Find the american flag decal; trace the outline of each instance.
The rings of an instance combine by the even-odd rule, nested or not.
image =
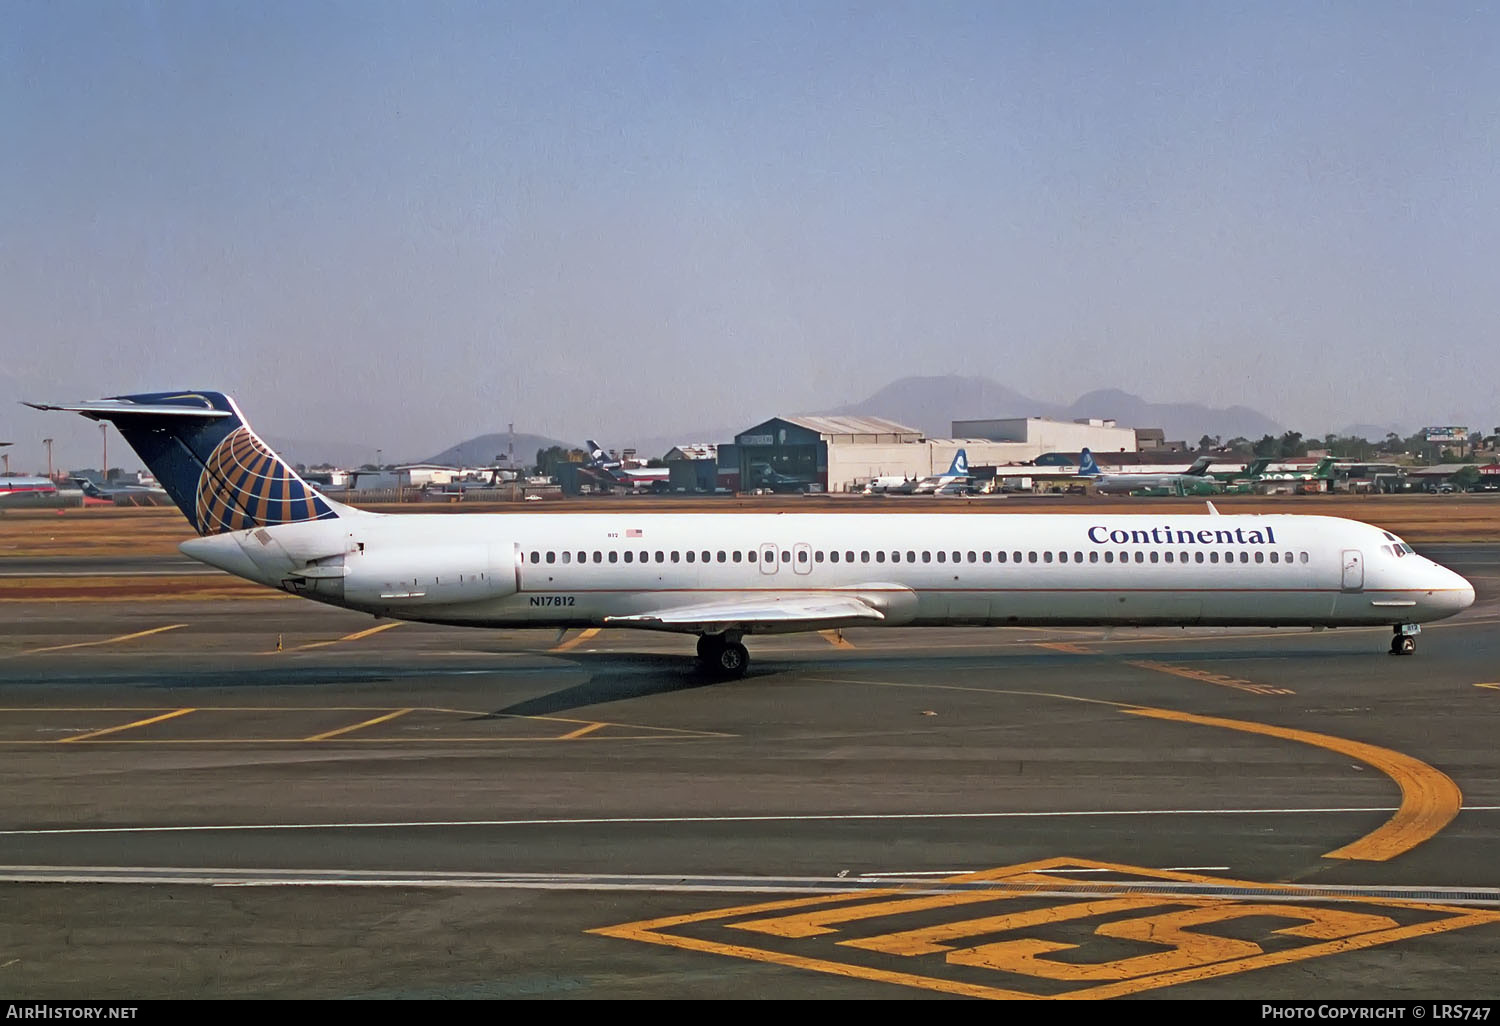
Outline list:
[[[643,532],[639,529],[627,529],[624,535],[628,538],[639,538],[643,536]]]

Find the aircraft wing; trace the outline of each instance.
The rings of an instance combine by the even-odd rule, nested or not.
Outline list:
[[[826,629],[877,622],[885,618],[883,613],[855,595],[822,594],[775,597],[750,593],[730,599],[628,615],[605,617],[605,623],[694,633],[736,630],[753,633],[771,633]]]

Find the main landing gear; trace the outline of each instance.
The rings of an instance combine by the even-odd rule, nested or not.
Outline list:
[[[1408,655],[1414,653],[1416,646],[1416,635],[1420,630],[1420,625],[1414,624],[1403,624],[1394,626],[1394,633],[1389,650],[1391,655]]]
[[[739,642],[739,633],[727,632],[723,634],[704,634],[699,637],[697,645],[697,655],[706,670],[723,679],[738,679],[745,674],[749,661],[747,648]]]

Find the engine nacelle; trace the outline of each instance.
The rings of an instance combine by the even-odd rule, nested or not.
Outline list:
[[[344,554],[343,601],[349,605],[364,608],[424,607],[465,603],[504,597],[517,591],[513,546],[478,543],[454,543],[409,547],[372,545]]]

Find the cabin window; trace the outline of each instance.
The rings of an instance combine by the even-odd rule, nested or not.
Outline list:
[[[735,563],[740,563],[742,560],[742,550],[733,550],[731,553],[731,560]]]
[[[626,550],[623,555],[624,555],[624,560],[627,564],[633,562],[634,555],[632,550]]]
[[[649,563],[651,558],[649,551],[643,550],[639,553],[639,561],[642,563]]]
[[[911,563],[916,562],[916,551],[908,550],[906,554],[906,562]]]
[[[930,551],[924,550],[922,553],[922,562],[926,563],[930,563],[932,560],[932,556]]]
[[[1293,553],[1289,552],[1284,553],[1283,561],[1289,564],[1294,562]]]
[[[597,564],[603,562],[603,556],[601,551],[597,550],[593,552],[593,562]]]
[[[665,562],[665,553],[658,549],[655,553],[655,560],[657,563],[661,563]]]
[[[530,560],[532,564],[536,564],[540,563],[540,551],[532,551],[530,555]]]
[[[987,550],[982,553],[982,559],[984,563],[990,563],[992,560],[992,553]]]
[[[885,553],[882,551],[876,551],[875,558],[877,563],[885,563]]]
[[[721,563],[725,563],[727,559],[726,552],[723,550],[719,550],[717,553],[717,562]]]
[[[870,563],[870,553],[867,551],[860,551],[860,561],[863,563]]]
[[[1119,563],[1128,563],[1130,560],[1130,553],[1127,551],[1121,551],[1119,554]]]
[[[1304,551],[1300,553],[1300,562],[1304,564],[1308,563],[1309,559],[1308,553]]]
[[[1058,558],[1059,562],[1064,563],[1068,563],[1068,553],[1065,551],[1058,553]]]
[[[1104,551],[1104,563],[1114,563],[1114,551]]]
[[[840,560],[840,553],[836,550],[831,550],[829,553],[829,560],[833,563],[838,563]]]
[[[1092,563],[1099,563],[1099,553],[1096,549],[1089,552],[1089,561]]]
[[[816,563],[824,563],[824,552],[821,550],[817,550],[814,555],[814,559]]]
[[[1051,551],[1047,551],[1042,554],[1043,562],[1047,563],[1051,563],[1053,560],[1053,554]]]
[[[746,551],[746,560],[751,563],[755,563],[757,560],[757,554],[756,550],[752,549]]]
[[[943,550],[936,551],[936,558],[937,562],[942,563],[946,562],[946,554]]]
[[[563,551],[561,555],[561,559],[562,563],[567,564],[571,562],[571,553],[568,551]]]
[[[1218,552],[1214,551],[1209,553],[1209,559],[1210,563],[1217,564],[1219,561],[1219,556]]]
[[[670,558],[671,562],[676,563],[680,562],[680,552],[676,550],[672,550],[670,554]]]
[[[1154,564],[1158,562],[1158,553],[1156,550],[1152,550],[1149,555],[1150,562]]]
[[[1179,561],[1185,564],[1189,562],[1189,553],[1183,550],[1180,554]]]
[[[1014,551],[1012,554],[1012,561],[1019,564],[1022,560],[1022,553],[1019,551]]]
[[[975,552],[971,550],[967,552],[967,561],[970,563],[974,563],[978,560]]]
[[[958,551],[954,551],[952,554],[952,561],[955,563],[961,562],[962,558],[962,553]]]
[[[855,561],[853,551],[849,550],[845,550],[845,563],[851,563]]]
[[[1195,562],[1200,564],[1204,562],[1204,554],[1202,551],[1194,552],[1194,558]]]
[[[1082,563],[1084,558],[1082,552],[1076,551],[1074,553],[1074,562]]]
[[[1000,563],[1006,563],[1008,557],[1006,551],[1000,551],[996,553],[996,560]]]
[[[584,551],[577,552],[576,562],[581,563],[588,563],[588,553]]]
[[[695,562],[696,553],[692,550],[687,550],[685,553],[685,560],[687,563],[691,563]]]
[[[619,555],[617,551],[610,551],[608,554],[608,561],[611,563],[616,563],[618,560],[618,555]]]
[[[1269,554],[1269,558],[1270,562],[1274,564],[1279,562],[1279,553],[1275,551],[1271,551]]]
[[[1137,551],[1135,554],[1135,562],[1139,564],[1144,562],[1145,557],[1143,552]]]
[[[789,562],[791,559],[791,550],[781,550],[781,562]]]
[[[892,551],[890,554],[890,561],[894,563],[899,563],[901,560],[900,551]]]
[[[1240,561],[1242,564],[1250,562],[1250,556],[1248,551],[1242,551],[1240,554]]]
[[[1174,554],[1170,551],[1166,551],[1163,555],[1164,562],[1170,564],[1174,562]]]
[[[808,563],[808,552],[805,550],[801,550],[797,552],[797,563],[805,565]]]
[[[1260,551],[1255,551],[1255,563],[1263,563],[1265,557],[1264,552]]]
[[[707,563],[711,561],[711,552],[708,550],[702,550],[700,554],[700,562]]]
[[[1027,562],[1034,564],[1038,562],[1038,555],[1034,550],[1027,552]]]

